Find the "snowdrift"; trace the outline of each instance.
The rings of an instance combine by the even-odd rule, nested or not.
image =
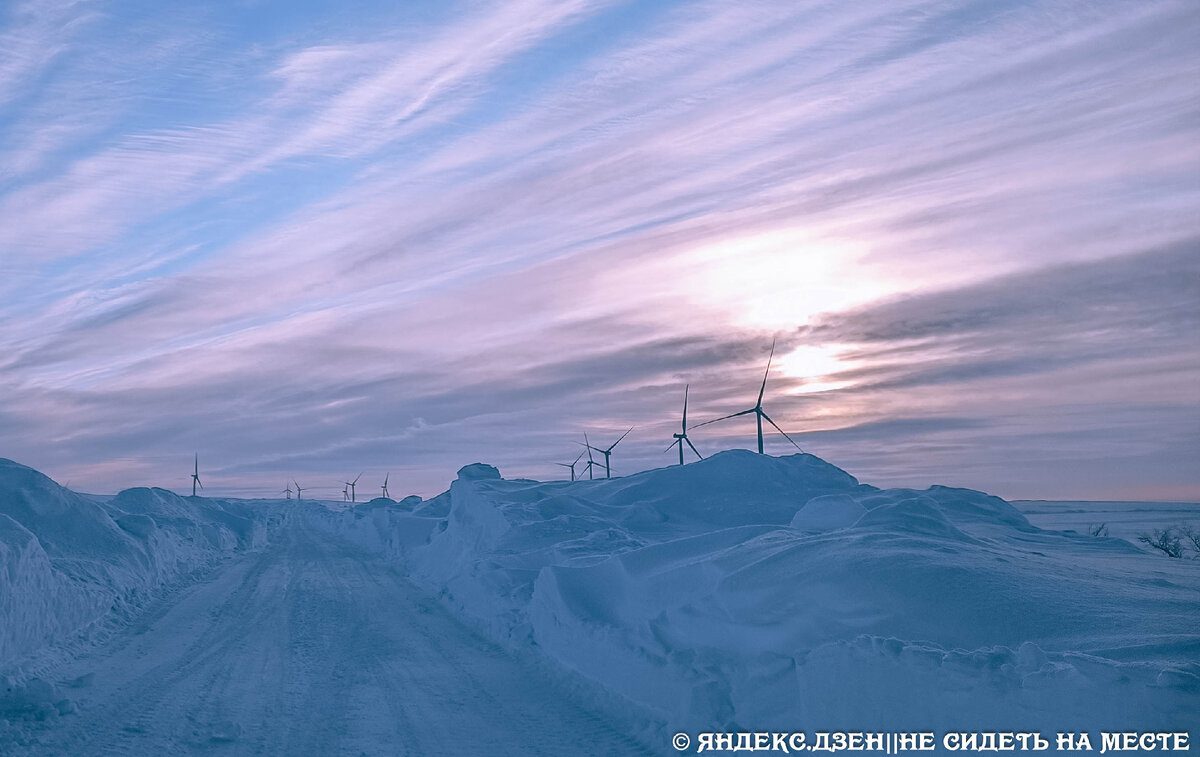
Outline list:
[[[935,486],[925,490],[877,490],[811,454],[777,458],[730,450],[698,463],[603,481],[557,482],[506,481],[479,464],[466,467],[447,493],[414,507],[368,507],[322,516],[329,528],[406,563],[410,574],[501,641],[532,647],[647,711],[666,731],[797,729],[1173,729],[1194,724],[1200,708],[1200,564],[1154,559],[1123,540],[1039,530],[1008,502],[979,492]]]
[[[47,645],[63,641],[99,620],[131,613],[159,588],[210,564],[224,554],[264,543],[266,521],[241,504],[180,496],[161,489],[130,489],[110,498],[81,495],[59,486],[36,470],[0,458],[0,620],[0,671]]]

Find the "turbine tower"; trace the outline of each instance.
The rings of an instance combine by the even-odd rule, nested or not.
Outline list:
[[[606,478],[611,478],[610,457],[613,450],[617,445],[622,440],[633,430],[633,426],[623,434],[611,445],[605,449],[590,447],[604,455],[604,463]]]
[[[298,481],[297,483],[294,478],[292,483],[296,486],[297,501],[300,501],[303,489],[303,488],[299,486]]]
[[[669,451],[673,447],[678,446],[679,456],[679,466],[684,465],[684,443],[693,450],[693,451],[701,461],[703,457],[698,451],[687,436],[687,428],[686,423],[689,385],[685,385],[685,397],[683,407],[683,413],[680,433],[673,434],[675,441],[664,451]]]
[[[593,448],[591,446],[586,433],[584,434],[585,440],[584,445],[588,460],[585,469],[588,474],[589,480],[594,480],[593,469],[596,465],[591,453]]]
[[[765,412],[762,407],[766,384],[773,356],[775,343],[773,339],[771,351],[763,381],[761,386],[756,405],[752,408],[698,424],[694,428],[732,418],[755,413],[757,425],[758,454],[764,454],[762,421],[765,419],[769,423],[801,452],[803,452],[799,445],[778,426]]]
[[[581,451],[578,457],[570,464],[564,463],[554,463],[559,466],[569,468],[572,482],[576,480],[576,474],[575,467],[584,455],[584,451]]]
[[[390,498],[388,490],[388,481],[390,477],[390,471],[385,475],[385,479],[382,485],[382,494],[383,498]]]
[[[349,490],[349,501],[355,502],[355,487],[357,482],[361,477],[362,473],[360,473],[353,481],[343,482]],[[344,489],[344,494],[346,493]]]
[[[191,477],[192,479],[192,497],[196,496],[196,488],[198,484],[202,490],[203,486],[198,475],[198,453],[196,453],[194,460],[194,471]]]

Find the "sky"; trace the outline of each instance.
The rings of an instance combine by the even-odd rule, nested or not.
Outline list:
[[[1193,2],[611,2],[596,0],[473,2],[14,0],[0,4],[0,453],[82,491],[107,492],[148,484],[187,492],[194,454],[208,494],[275,496],[293,479],[320,497],[341,499],[342,482],[362,473],[357,496],[377,493],[386,473],[392,496],[442,492],[464,463],[491,462],[507,477],[561,478],[587,438],[602,448],[633,427],[611,456],[614,476],[671,464],[686,385],[689,426],[753,406],[775,341],[763,408],[803,448],[878,486],[968,486],[1010,498],[1200,500],[1200,45],[1200,5]],[[753,417],[735,418],[688,432],[702,454],[756,445]],[[797,451],[768,428],[768,453]]]

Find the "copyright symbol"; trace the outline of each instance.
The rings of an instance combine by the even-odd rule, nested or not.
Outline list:
[[[672,740],[672,743],[675,749],[679,751],[683,751],[687,749],[690,744],[690,737],[685,733],[680,732],[675,735]]]

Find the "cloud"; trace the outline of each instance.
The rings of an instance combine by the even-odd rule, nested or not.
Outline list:
[[[1083,263],[1068,264],[1003,276],[960,288],[908,296],[828,316],[805,332],[808,339],[861,345],[856,359],[873,365],[842,377],[859,382],[883,375],[892,383],[927,384],[966,380],[976,376],[1005,375],[1055,370],[1079,363],[1166,353],[1182,348],[1186,355],[1189,335],[1200,325],[1200,238],[1166,248]]]
[[[429,494],[469,455],[545,476],[583,428],[616,435],[635,422],[620,465],[658,464],[687,381],[697,419],[739,408],[757,383],[773,335],[783,357],[804,346],[842,364],[828,377],[773,373],[770,413],[832,456],[845,454],[861,476],[932,477],[1007,444],[1011,456],[971,469],[982,487],[1022,474],[1020,442],[1041,449],[1057,432],[1117,434],[1112,418],[1124,417],[1149,455],[1175,442],[1190,416],[1159,412],[1163,403],[1187,407],[1187,376],[1194,375],[1196,190],[1195,8],[1170,2],[1098,7],[698,3],[651,7],[531,0],[494,6],[461,5],[414,19],[384,13],[328,25],[297,21],[276,36],[198,12],[188,24],[161,10],[123,35],[121,14],[76,25],[49,54],[20,57],[53,96],[26,88],[0,126],[12,148],[0,154],[0,356],[0,416],[35,462],[157,455],[203,448],[220,487],[270,476],[406,460],[415,484]],[[700,448],[749,443],[749,425],[708,426]],[[2,34],[37,36],[18,13]],[[1129,395],[1141,385],[1162,393],[1160,403]],[[59,27],[88,5],[59,7]]]
[[[30,84],[39,80],[53,61],[69,49],[72,38],[80,26],[86,25],[92,15],[87,9],[87,4],[76,0],[26,0],[10,4],[7,9],[6,27],[0,34],[0,105],[10,102],[27,93]]]
[[[223,186],[297,157],[348,157],[366,152],[459,112],[475,86],[501,64],[561,24],[572,22],[589,9],[587,2],[551,3],[529,1],[505,5],[479,17],[467,17],[426,43],[314,48],[291,54],[268,75],[282,81],[281,91],[247,107],[246,115],[230,121],[185,126],[171,125],[157,132],[127,134],[117,144],[77,160],[57,177],[21,187],[0,199],[0,228],[10,252],[44,260],[85,252],[150,217],[178,209]],[[321,87],[312,83],[331,79]]]

